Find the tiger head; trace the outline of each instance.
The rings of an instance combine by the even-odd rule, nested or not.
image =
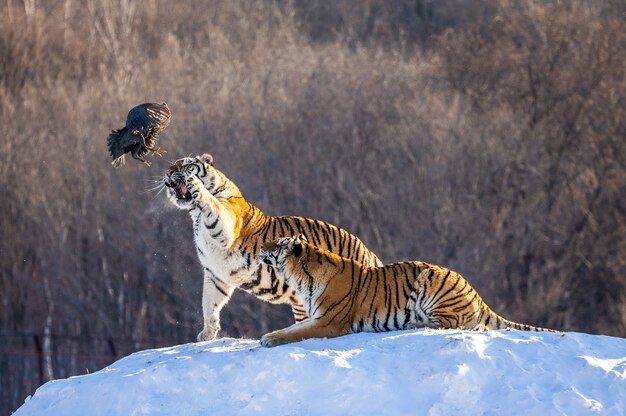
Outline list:
[[[303,234],[291,237],[285,237],[272,241],[264,243],[259,251],[258,260],[270,266],[275,268],[279,271],[283,271],[288,258],[298,258],[304,253],[304,244],[307,240]]]
[[[193,203],[191,194],[189,191],[188,178],[195,175],[203,184],[206,189],[217,198],[226,198],[240,194],[238,189],[234,183],[227,179],[225,175],[213,166],[213,157],[209,154],[202,154],[204,155],[193,157],[187,157],[179,159],[173,165],[169,167],[163,178],[163,182],[167,190],[168,197],[173,204],[181,209],[189,209]]]

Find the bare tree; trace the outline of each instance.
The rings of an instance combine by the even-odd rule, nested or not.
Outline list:
[[[149,190],[171,161],[161,159],[150,169],[132,165],[113,171],[106,153],[106,136],[135,103],[166,99],[175,116],[161,138],[173,157],[211,151],[219,168],[238,184],[244,195],[270,215],[295,214],[328,220],[357,234],[386,262],[409,259],[430,261],[459,270],[480,292],[488,303],[515,320],[561,329],[626,336],[626,282],[623,277],[626,229],[625,154],[624,5],[616,1],[440,1],[293,2],[187,1],[173,9],[158,2],[88,2],[85,8],[67,0],[44,2],[6,2],[0,5],[0,115],[3,121],[0,142],[0,345],[0,412],[9,413],[44,380],[95,370],[134,350],[192,341],[200,323],[200,271],[187,218]],[[226,335],[255,337],[292,322],[288,308],[275,307],[239,293],[221,314]]]

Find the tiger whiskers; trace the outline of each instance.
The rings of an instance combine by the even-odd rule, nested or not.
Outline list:
[[[142,193],[146,194],[153,193],[154,193],[154,196],[150,199],[153,200],[155,199],[164,191],[165,187],[164,185],[156,188],[148,189]]]
[[[154,179],[144,179],[144,181],[149,183],[146,187],[144,192],[142,193],[147,194],[156,192],[153,197],[152,199],[154,199],[163,192],[166,187],[164,182],[162,178],[156,179],[157,178],[155,175]]]
[[[165,187],[166,186],[162,186],[156,193],[153,197],[152,200],[156,199],[157,197],[158,196],[164,191]]]
[[[156,189],[160,187],[165,185],[164,181],[162,180],[150,179],[146,179],[143,181],[148,182],[146,189]]]
[[[165,187],[166,186],[162,183],[157,184],[151,185],[145,188],[146,192],[151,192],[159,190]]]

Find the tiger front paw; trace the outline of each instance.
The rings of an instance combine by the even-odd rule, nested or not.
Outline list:
[[[286,340],[285,340],[278,335],[274,333],[269,333],[261,337],[260,341],[260,345],[264,347],[273,347],[284,344],[290,342]]]
[[[186,179],[187,188],[189,193],[194,201],[198,201],[201,197],[202,191],[204,189],[204,185],[197,176],[193,175],[189,175]]]
[[[219,328],[215,328],[205,327],[197,336],[197,342],[208,341],[210,341],[216,338]]]

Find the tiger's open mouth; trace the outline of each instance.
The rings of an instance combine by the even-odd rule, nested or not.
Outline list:
[[[184,179],[176,180],[170,177],[165,183],[166,186],[174,191],[177,199],[187,201],[191,200],[191,195],[185,182]]]

